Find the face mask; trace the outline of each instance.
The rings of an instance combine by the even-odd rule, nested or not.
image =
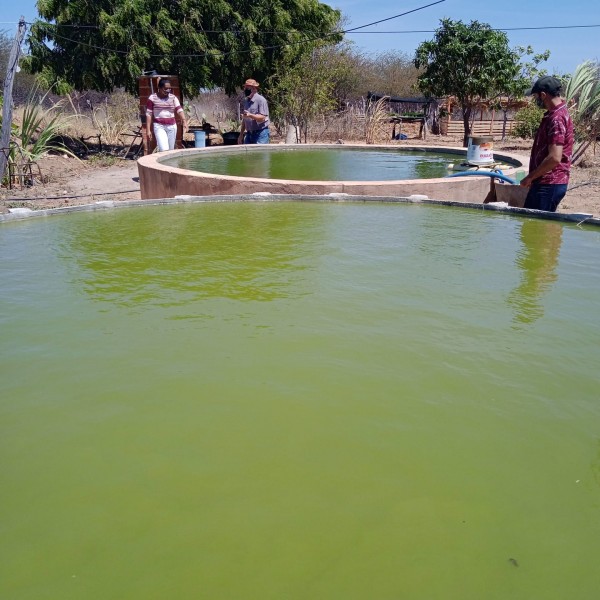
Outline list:
[[[545,106],[543,101],[540,96],[536,96],[535,100],[536,104],[539,108],[544,108]]]
[[[252,90],[250,89],[244,89],[244,95],[247,97],[251,95],[252,94]]]

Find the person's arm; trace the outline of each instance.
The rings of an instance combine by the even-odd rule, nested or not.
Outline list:
[[[146,111],[146,130],[148,142],[152,140],[152,132],[153,110],[153,104],[152,100],[148,99]]]
[[[267,116],[262,114],[257,113],[255,114],[247,112],[249,111],[244,111],[243,116],[244,118],[248,118],[253,120],[260,124],[265,122],[267,118]]]
[[[187,133],[187,122],[185,117],[185,113],[182,107],[179,107],[177,111],[177,115],[179,116],[179,120],[183,130],[183,133]]]
[[[520,183],[521,186],[530,187],[535,180],[552,170],[555,167],[561,162],[563,153],[563,145],[550,144],[548,154],[536,169],[528,174]]]
[[[173,95],[175,113],[176,117],[179,117],[179,122],[182,127],[183,133],[187,133],[187,124],[185,116],[185,112],[179,101],[178,97]]]

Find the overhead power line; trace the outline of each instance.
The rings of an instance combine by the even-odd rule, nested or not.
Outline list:
[[[592,24],[588,25],[574,25],[552,26],[526,27],[502,28],[490,28],[494,31],[501,31],[505,32],[510,31],[533,30],[569,29],[582,28],[596,28],[600,27],[600,24]],[[362,34],[360,33],[371,34],[401,34],[424,33],[434,33],[438,30],[402,30],[398,31],[357,31],[351,33]]]
[[[426,33],[435,33],[435,30],[405,30],[403,31],[382,31],[374,32],[364,31],[348,32],[342,31],[314,37],[306,37],[297,41],[268,46],[259,46],[264,50],[269,50],[289,46],[301,44],[322,39],[336,35],[348,33],[353,34],[403,34]],[[158,57],[185,58],[203,58],[213,54],[221,56],[227,56],[233,54],[243,54],[255,51],[257,49],[241,50],[233,50],[228,52],[224,52],[215,49],[203,53],[181,54],[171,54],[167,53],[157,54],[149,54],[148,56],[153,58]],[[74,43],[79,45],[98,50],[104,50],[119,54],[128,54],[130,51],[114,49],[87,43],[54,33],[52,34],[55,38]],[[497,31],[543,30],[552,29],[593,28],[600,28],[600,23],[596,25],[557,26],[512,28],[502,29],[493,29]],[[254,32],[257,33],[276,33],[283,34],[291,32]],[[204,31],[204,33],[226,33],[218,31]]]
[[[263,45],[253,49],[243,50],[233,50],[224,52],[217,49],[211,49],[202,53],[182,54],[171,54],[167,53],[155,54],[149,54],[148,58],[168,57],[173,58],[203,58],[213,55],[221,57],[236,54],[243,54],[250,53],[258,49],[269,50],[296,45],[340,35],[376,35],[429,34],[434,33],[438,30],[408,30],[386,31],[364,31],[364,29],[420,11],[442,3],[447,0],[438,0],[402,13],[359,26],[312,37],[309,35],[299,40],[268,46]],[[500,28],[490,28],[495,31],[523,31],[565,29],[598,28],[600,24],[579,24],[577,25],[568,25]],[[100,46],[65,36],[53,31],[52,35],[57,39],[69,42],[96,50],[101,50],[126,55],[129,51]],[[59,24],[43,22],[44,26],[53,28],[90,29],[99,29],[98,25]],[[282,35],[303,33],[296,31],[265,31],[251,32],[255,35]],[[211,34],[231,33],[231,30],[202,30],[202,33]],[[26,21],[27,25],[33,24]]]
[[[331,33],[326,35],[347,34],[369,34],[373,35],[382,34],[404,34],[427,33],[434,33],[438,30],[388,30],[358,31],[358,29],[374,25],[373,23],[354,28]],[[566,29],[591,28],[599,28],[600,24],[578,24],[576,25],[542,26],[520,27],[506,27],[490,28],[494,31],[512,31]],[[47,26],[77,29],[99,29],[99,25],[80,25],[66,24],[44,23]],[[290,30],[258,30],[251,33],[255,35],[270,35],[274,34],[281,35],[290,33]],[[231,30],[213,30],[205,29],[201,32],[213,34],[231,33]],[[403,16],[408,13],[401,14],[384,20],[388,20],[399,16]],[[18,24],[15,22],[7,22],[4,24]],[[26,22],[27,25],[32,25],[32,22]],[[379,20],[377,23],[383,22]]]

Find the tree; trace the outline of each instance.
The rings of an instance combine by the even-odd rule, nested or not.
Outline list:
[[[474,21],[467,25],[462,22],[442,19],[440,28],[436,30],[434,39],[420,44],[416,51],[414,63],[418,69],[425,69],[418,79],[418,87],[426,96],[441,97],[451,95],[455,96],[462,110],[464,127],[463,145],[467,147],[471,129],[470,119],[472,111],[478,101],[492,97],[504,88],[517,76],[519,68],[518,54],[509,48],[507,34],[494,30],[487,24]]]
[[[531,87],[532,81],[546,74],[546,70],[539,68],[541,63],[547,61],[550,55],[550,50],[535,54],[533,48],[530,46],[525,47],[517,46],[514,51],[518,54],[520,64],[518,73],[512,81],[507,82],[501,91],[496,103],[496,107],[503,111],[503,124],[502,139],[504,140],[506,136],[506,130],[508,118],[508,112],[512,104],[517,100],[524,97],[527,89]],[[525,124],[529,112],[526,111],[523,115]],[[531,61],[523,62],[523,57],[531,57]]]
[[[527,139],[533,139],[538,129],[545,110],[537,106],[535,102],[531,101],[528,104],[516,112],[512,129],[511,130],[511,137]]]
[[[366,96],[368,91],[390,96],[410,97],[415,95],[415,89],[419,72],[414,66],[412,58],[400,51],[387,51],[364,59],[363,76],[361,84],[361,95]]]
[[[346,64],[341,60],[344,56],[322,47],[315,47],[311,53],[307,53],[298,61],[283,72],[270,78],[268,82],[268,94],[272,104],[272,115],[275,120],[279,119],[292,126],[299,129],[299,138],[303,138],[306,144],[309,124],[315,117],[335,108],[338,104],[335,97],[336,83],[342,81],[347,73],[344,68]]]
[[[244,0],[81,0],[39,0],[37,6],[43,20],[35,20],[28,39],[30,54],[28,63],[30,70],[69,84],[79,91],[90,89],[107,92],[121,86],[131,93],[136,91],[138,77],[146,70],[155,69],[161,73],[180,75],[183,92],[194,97],[200,88],[222,87],[230,94],[249,76],[262,81],[282,64],[287,64],[304,53],[307,40],[324,37],[334,43],[341,39],[341,34],[335,32],[341,13],[315,0],[257,0],[251,3]]]

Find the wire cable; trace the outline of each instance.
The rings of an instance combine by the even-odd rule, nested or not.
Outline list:
[[[313,37],[309,37],[293,42],[268,46],[258,47],[264,50],[269,50],[296,45],[340,35],[350,33],[381,23],[408,15],[445,2],[447,0],[439,0],[402,13],[349,29],[340,31],[336,31],[326,34]],[[201,54],[197,53],[189,54],[148,54],[149,58],[167,57],[172,58],[204,58],[212,54],[219,57],[227,56],[233,54],[243,54],[255,51],[257,49],[250,49],[248,50],[233,50],[229,52],[222,52],[218,50],[214,50]],[[54,38],[61,39],[97,50],[104,50],[119,54],[128,54],[128,51],[113,49],[84,42],[53,33]],[[46,23],[44,21],[43,26],[51,26],[60,27],[60,24]],[[287,34],[292,32],[282,32],[282,34]],[[75,27],[85,27],[83,26],[72,26]]]

